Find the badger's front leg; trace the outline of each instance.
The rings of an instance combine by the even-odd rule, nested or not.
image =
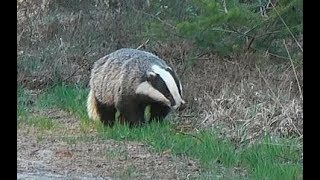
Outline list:
[[[160,103],[156,102],[154,103],[152,103],[150,109],[151,109],[150,112],[150,121],[157,121],[159,122],[163,120],[167,115],[170,111],[170,108]]]
[[[128,103],[128,102],[126,103],[120,107],[118,107],[118,109],[120,113],[120,117],[122,121],[123,122],[127,122],[131,128],[132,127],[141,125],[146,122],[145,121],[144,113],[146,105],[145,104],[137,103]]]

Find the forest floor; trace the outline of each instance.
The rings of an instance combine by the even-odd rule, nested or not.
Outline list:
[[[69,113],[55,109],[39,112],[33,112],[34,116],[42,117],[45,116],[53,120],[53,124],[41,124],[24,122],[18,124],[17,137],[17,167],[18,179],[110,179],[185,179],[196,176],[199,172],[199,168],[196,162],[187,157],[177,156],[170,155],[170,152],[157,153],[153,152],[143,143],[131,141],[124,141],[106,140],[99,137],[93,128],[87,132],[83,132],[81,129],[80,121]],[[59,127],[55,127],[58,123]]]

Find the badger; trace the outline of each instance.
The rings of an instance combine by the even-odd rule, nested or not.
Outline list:
[[[89,84],[90,89],[87,101],[87,110],[89,118],[95,120],[99,120],[108,126],[112,126],[116,119],[115,115],[118,110],[120,115],[119,122],[126,123],[131,126],[145,124],[145,119],[144,115],[146,106],[150,106],[150,120],[162,121],[168,114],[172,110],[180,110],[185,108],[185,102],[182,97],[182,85],[175,72],[172,68],[167,65],[165,61],[152,53],[140,50],[127,48],[122,48],[103,57],[94,63],[91,72]]]

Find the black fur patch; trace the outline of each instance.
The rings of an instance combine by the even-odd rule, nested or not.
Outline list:
[[[99,114],[100,118],[100,119],[104,124],[109,126],[113,126],[113,125],[115,121],[115,116],[116,110],[114,106],[107,106],[107,105],[102,103],[96,99],[97,105],[97,113]]]
[[[166,84],[162,78],[161,79],[160,75],[156,74],[156,76],[151,76],[153,77],[148,78],[148,80],[153,87],[160,92],[168,99],[170,100],[171,106],[174,106],[175,104],[175,102],[172,95],[171,94]]]
[[[157,102],[155,102],[150,104],[151,108],[150,113],[150,120],[153,121],[162,121],[167,115],[170,111],[170,108],[164,105]]]
[[[179,81],[174,71],[173,72],[170,68],[166,68],[168,69],[164,69],[169,72],[172,76],[173,77],[178,89],[180,95],[181,97],[181,90],[179,85]]]

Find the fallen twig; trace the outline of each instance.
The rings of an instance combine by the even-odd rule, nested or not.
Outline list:
[[[147,40],[136,48],[137,49],[139,49],[143,47],[143,46],[147,46],[146,45],[149,41],[151,39],[147,39]]]

